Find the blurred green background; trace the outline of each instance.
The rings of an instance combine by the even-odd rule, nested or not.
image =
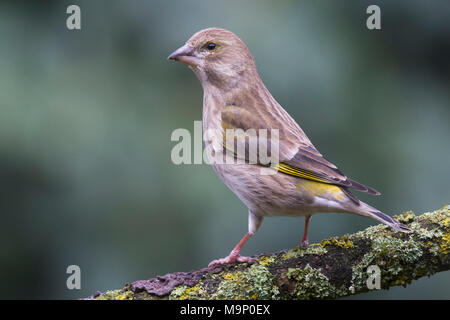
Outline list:
[[[184,65],[165,60],[167,56],[198,30],[214,26],[230,29],[244,40],[254,56],[263,81],[277,100],[299,123],[320,151],[349,176],[382,191],[381,197],[358,196],[391,215],[412,209],[418,214],[439,208],[450,201],[450,5],[448,1],[236,1],[181,0],[157,1],[75,1],[0,1],[0,298],[54,298],[71,299],[89,296],[96,291],[121,288],[125,283],[171,272],[203,268],[211,260],[226,255],[247,230],[247,210],[206,165],[174,165],[171,161],[171,132],[178,127],[193,130],[193,120],[201,120],[202,89],[194,74]],[[304,218],[267,218],[259,231],[243,249],[245,255],[279,250],[297,245],[302,235]],[[357,296],[364,299],[419,298],[450,298],[450,272],[444,272],[415,282],[406,288],[398,287]],[[314,215],[310,228],[310,243],[359,230],[377,223],[367,218],[340,214]],[[66,8],[70,3],[81,6],[82,31],[69,31],[66,27]],[[382,31],[369,31],[366,27],[366,9],[371,3],[381,6]],[[66,285],[66,267],[72,264],[81,266],[82,290],[67,290]]]

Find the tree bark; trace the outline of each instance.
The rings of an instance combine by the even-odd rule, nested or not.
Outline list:
[[[416,216],[411,211],[405,212],[395,218],[412,229],[413,233],[400,233],[384,225],[376,225],[354,234],[330,238],[304,248],[299,247],[274,253],[256,256],[258,262],[251,264],[239,263],[187,272],[178,272],[146,280],[135,281],[121,289],[102,293],[98,292],[87,299],[209,299],[332,299],[362,293],[377,288],[386,289],[393,286],[401,285],[405,286],[416,279],[450,269],[450,206],[446,205],[442,209]]]

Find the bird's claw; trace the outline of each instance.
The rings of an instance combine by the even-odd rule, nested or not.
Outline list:
[[[230,254],[230,255],[224,258],[211,261],[208,265],[208,267],[212,267],[222,265],[231,263],[236,262],[240,262],[253,263],[257,261],[255,258],[244,256],[239,255],[234,255]]]

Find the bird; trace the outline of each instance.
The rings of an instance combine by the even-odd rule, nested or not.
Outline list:
[[[208,28],[199,31],[190,37],[185,44],[168,56],[168,59],[188,65],[200,81],[203,91],[203,106],[202,125],[205,150],[209,149],[214,160],[210,163],[216,174],[224,183],[248,207],[248,231],[234,248],[227,257],[211,261],[209,267],[241,262],[253,263],[257,259],[241,255],[241,250],[245,243],[256,233],[265,217],[276,216],[305,217],[304,232],[300,244],[304,247],[308,246],[308,227],[312,214],[330,212],[349,213],[372,218],[400,232],[412,232],[409,228],[388,215],[358,199],[350,190],[354,190],[373,195],[381,195],[378,191],[346,176],[320,153],[297,123],[273,97],[262,81],[257,70],[255,60],[245,43],[233,32],[220,28]],[[260,139],[265,147],[272,146],[272,137],[276,143],[273,149],[276,160],[271,163],[263,162],[258,153],[254,162],[249,159],[251,152],[243,153],[236,152],[239,134],[248,148],[250,140]],[[232,139],[225,138],[229,130],[241,133],[232,135]],[[271,170],[271,174],[263,173],[263,169]],[[266,129],[266,138],[262,133]]]

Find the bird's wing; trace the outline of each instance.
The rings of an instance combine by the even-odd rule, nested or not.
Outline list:
[[[271,129],[278,129],[279,137],[279,162],[276,168],[279,172],[293,176],[329,184],[337,185],[345,188],[349,188],[375,195],[381,194],[374,189],[352,180],[348,178],[332,163],[325,159],[319,151],[315,148],[306,135],[292,118],[281,107],[275,112],[259,112],[255,109],[242,107],[233,105],[224,107],[221,112],[222,127],[224,135],[224,148],[236,150],[236,145],[227,145],[226,138],[226,129],[241,129],[245,132],[251,132],[245,135],[247,140],[258,139],[259,135],[260,129],[267,129],[267,146],[270,150],[270,133]],[[246,152],[244,157],[248,158],[250,153]]]

